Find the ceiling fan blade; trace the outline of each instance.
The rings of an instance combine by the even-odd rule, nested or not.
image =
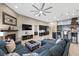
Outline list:
[[[43,3],[41,9],[42,11],[43,7],[44,9],[45,3]]]
[[[35,16],[39,16],[39,12],[34,14]]]
[[[45,16],[47,15],[45,13],[41,13]]]
[[[35,5],[31,5],[38,10],[39,10]]]
[[[39,12],[34,10],[32,11],[30,12]]]
[[[38,15],[41,16],[41,14]]]
[[[45,11],[43,12],[47,13],[51,13],[53,12]]]
[[[43,10],[47,10],[52,8],[54,7],[50,7],[45,9]]]

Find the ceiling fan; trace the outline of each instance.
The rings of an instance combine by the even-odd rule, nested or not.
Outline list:
[[[51,6],[47,8],[44,8],[45,4],[44,2],[41,7],[42,8],[39,8],[34,5],[31,5],[37,10],[30,11],[36,13],[33,15],[38,16],[44,15],[45,17],[46,15],[46,13],[53,13],[46,10],[48,10],[52,8]]]

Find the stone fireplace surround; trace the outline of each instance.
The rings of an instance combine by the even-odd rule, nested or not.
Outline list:
[[[6,36],[5,37],[6,40],[8,37],[14,40],[15,42],[16,40],[16,34],[10,34]]]
[[[13,39],[16,43],[17,39],[17,32],[6,32],[5,37],[6,40],[9,36],[12,40]]]

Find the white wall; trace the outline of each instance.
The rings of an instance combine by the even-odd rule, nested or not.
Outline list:
[[[49,22],[50,30],[50,38],[52,38],[52,34],[53,32],[57,32],[57,22],[51,22],[50,24]]]

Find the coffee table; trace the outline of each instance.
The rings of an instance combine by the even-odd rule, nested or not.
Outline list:
[[[39,48],[40,44],[40,43],[32,40],[25,43],[25,44],[31,52],[36,49]]]

